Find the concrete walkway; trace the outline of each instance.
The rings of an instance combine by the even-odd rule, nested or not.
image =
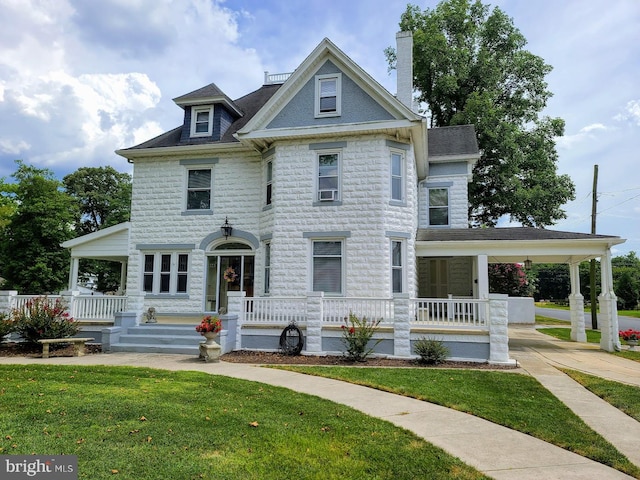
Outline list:
[[[122,365],[178,370],[194,370],[280,386],[348,405],[371,416],[383,419],[413,432],[433,444],[440,447],[493,478],[515,480],[542,479],[590,479],[597,480],[630,478],[620,472],[532,437],[467,414],[425,402],[338,381],[249,365],[228,363],[205,363],[193,357],[180,355],[114,353],[79,357],[58,357],[47,359],[12,357],[0,358],[0,364]],[[527,372],[537,377],[552,377],[556,376],[535,350],[537,333],[531,329],[514,332],[513,355]],[[630,445],[640,437],[628,441]],[[563,351],[554,354],[557,358]],[[562,384],[558,389],[567,388]]]
[[[559,370],[559,368],[575,370],[595,376],[640,387],[640,363],[632,361],[601,351],[597,345],[561,341],[539,332],[534,327],[511,327],[509,330],[511,355],[525,371],[533,376],[586,423],[611,443],[633,463],[640,466],[640,423],[623,413],[612,405],[593,394]]]

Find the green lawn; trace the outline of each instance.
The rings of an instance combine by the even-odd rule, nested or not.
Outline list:
[[[632,385],[627,385],[593,376],[577,371],[567,369],[563,369],[564,372],[596,395],[603,399],[636,420],[640,422],[640,388]]]
[[[339,379],[427,401],[472,414],[536,437],[640,478],[640,468],[634,465],[612,445],[589,427],[569,409],[532,377],[506,372],[417,368],[389,369],[339,367],[314,367],[293,366],[284,368],[298,372]]]
[[[88,479],[240,479],[399,479],[424,478],[425,472],[433,479],[478,479],[487,477],[409,432],[341,405],[276,387],[196,372],[178,372],[126,367],[28,366],[1,365],[0,373],[0,454],[77,454],[79,461],[79,478]]]
[[[560,305],[555,303],[549,302],[535,302],[535,307],[546,308],[559,309],[564,310],[568,310],[570,309],[568,305]],[[637,318],[640,318],[640,310],[618,310],[618,315]],[[591,312],[591,308],[589,306],[585,306],[584,309],[585,312]]]

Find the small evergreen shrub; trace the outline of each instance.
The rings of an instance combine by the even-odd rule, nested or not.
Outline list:
[[[33,298],[27,302],[24,308],[16,308],[12,310],[11,317],[15,326],[15,332],[19,334],[25,342],[35,344],[39,339],[62,338],[67,338],[72,337],[78,333],[79,327],[69,315],[66,310],[66,304],[59,298],[54,301],[45,296]]]
[[[449,349],[445,346],[443,342],[439,340],[423,337],[415,342],[414,347],[415,353],[420,356],[420,363],[433,365],[444,362],[450,353]]]
[[[12,320],[9,315],[3,312],[0,312],[0,342],[2,342],[5,336],[9,335],[11,333],[15,330],[15,326]]]
[[[370,321],[365,317],[360,318],[351,312],[349,314],[347,325],[342,325],[342,341],[346,348],[345,356],[351,361],[365,361],[367,356],[371,354],[375,348],[381,341],[381,339],[375,341],[373,345],[369,347],[369,343],[378,327],[382,319]]]

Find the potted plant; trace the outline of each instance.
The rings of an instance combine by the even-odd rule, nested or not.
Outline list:
[[[207,339],[205,343],[209,344],[213,344],[216,337],[222,329],[222,323],[219,317],[214,315],[208,315],[204,316],[200,324],[195,327],[196,331],[203,335]]]
[[[630,329],[623,331],[619,331],[620,337],[629,345],[631,350],[638,345],[638,341],[640,340],[640,331]]]

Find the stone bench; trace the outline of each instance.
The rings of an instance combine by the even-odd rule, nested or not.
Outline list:
[[[38,343],[42,344],[43,347],[42,358],[49,358],[49,349],[51,344],[66,343],[73,343],[73,356],[84,356],[84,346],[86,342],[94,341],[94,338],[59,338],[57,339],[42,339],[38,340]]]

